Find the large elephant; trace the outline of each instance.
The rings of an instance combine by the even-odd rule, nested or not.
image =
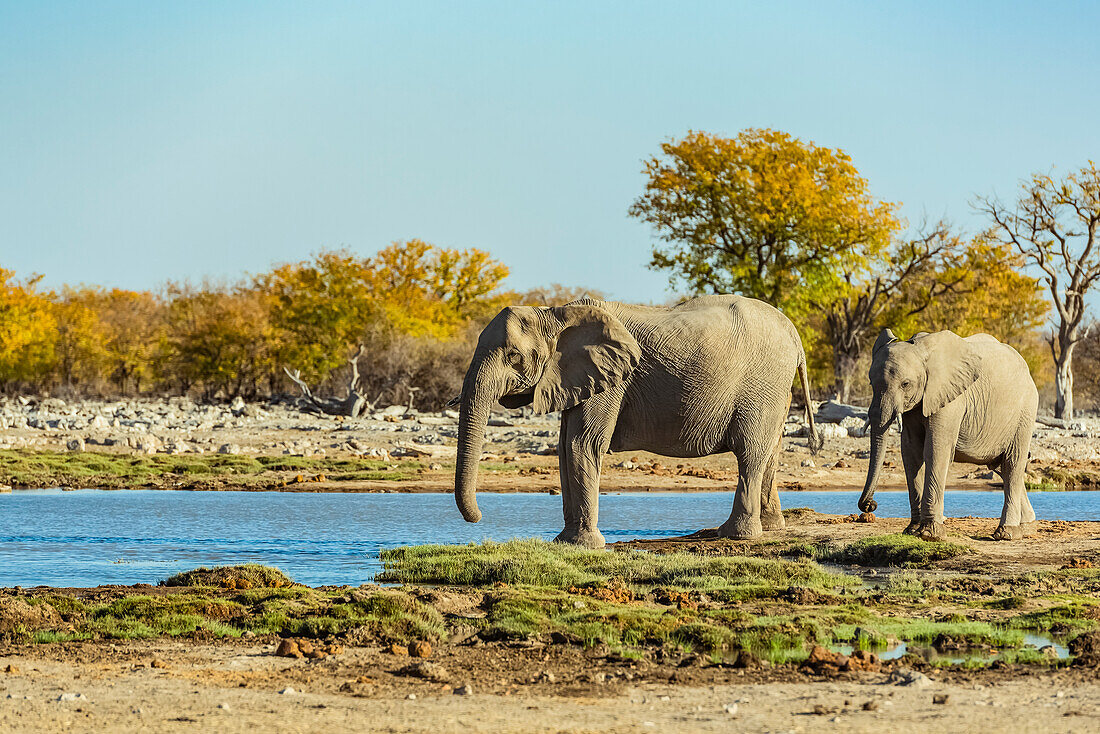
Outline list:
[[[893,421],[901,415],[901,453],[909,494],[912,521],[904,532],[929,540],[945,538],[943,509],[945,482],[952,460],[989,466],[1001,474],[1004,486],[1004,503],[1000,523],[993,535],[994,539],[1018,539],[1024,535],[1025,525],[1036,519],[1026,492],[1025,474],[1039,397],[1026,362],[1016,350],[985,333],[963,338],[949,331],[918,334],[906,341],[899,341],[888,328],[879,335],[873,347],[869,374],[873,392],[869,415],[871,450],[866,484],[858,504],[861,511],[873,511],[878,505],[873,499],[885,453],[885,433]],[[917,478],[924,467],[923,484]]]
[[[794,376],[799,373],[810,426],[810,445],[815,450],[821,446],[810,407],[804,351],[794,326],[780,311],[760,301],[738,296],[709,296],[692,299],[668,309],[583,299],[560,307],[515,307],[503,309],[482,332],[462,389],[455,491],[457,504],[465,520],[476,523],[481,517],[474,493],[488,416],[494,400],[511,409],[531,404],[536,413],[562,411],[558,452],[565,527],[555,540],[599,549],[605,541],[597,526],[601,461],[609,451],[645,450],[668,456],[690,458],[732,450],[738,460],[738,482],[732,513],[718,533],[730,538],[752,538],[783,526],[774,477]]]

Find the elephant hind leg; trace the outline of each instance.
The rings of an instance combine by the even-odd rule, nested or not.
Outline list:
[[[782,436],[773,450],[764,470],[761,487],[761,523],[764,531],[780,530],[785,528],[785,520],[781,510],[776,473],[778,465],[778,459],[782,449]]]
[[[992,537],[996,540],[1013,540],[1022,538],[1027,532],[1029,524],[1035,522],[1035,514],[1026,492],[1026,470],[1032,427],[1028,425],[1019,431],[1013,446],[1005,454],[1001,463],[1004,491],[1004,502],[1000,522]]]
[[[783,449],[783,425],[790,410],[793,394],[788,392],[782,415],[778,417],[775,429],[776,440],[764,467],[761,483],[761,504],[760,513],[762,528],[766,531],[780,530],[785,528],[785,520],[782,514],[778,491],[778,486],[776,474],[778,466],[779,457]]]
[[[763,526],[761,520],[761,485],[768,459],[766,455],[751,454],[738,457],[738,483],[730,516],[718,529],[718,536],[736,539],[752,539],[760,537],[763,533]]]

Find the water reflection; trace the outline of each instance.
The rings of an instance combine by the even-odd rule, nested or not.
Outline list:
[[[997,659],[1001,653],[997,650],[989,647],[946,651],[939,651],[934,646],[915,643],[898,642],[893,646],[881,649],[870,648],[881,660],[896,660],[911,652],[921,656],[926,661],[932,663],[959,664],[968,663],[986,663]],[[1052,647],[1054,659],[1066,659],[1069,655],[1069,649],[1050,635],[1043,633],[1025,633],[1023,647],[1038,650],[1048,647]],[[834,644],[829,646],[829,650],[850,656],[856,648],[851,644]]]

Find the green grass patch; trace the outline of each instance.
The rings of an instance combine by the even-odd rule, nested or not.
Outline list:
[[[738,556],[706,557],[683,553],[656,555],[637,551],[617,552],[590,550],[535,540],[515,540],[504,543],[489,542],[459,546],[429,545],[404,547],[381,552],[383,571],[376,580],[387,583],[430,583],[483,587],[499,583],[561,589],[576,586],[607,585],[614,577],[637,589],[645,591],[658,587],[681,589],[723,589],[746,586],[786,587],[792,585],[819,588],[853,585],[858,582],[850,577],[825,571],[812,562],[762,559]]]
[[[1061,485],[1048,481],[1036,482],[1025,482],[1026,490],[1030,492],[1046,492],[1065,491]]]
[[[868,537],[841,548],[824,552],[820,559],[833,562],[873,567],[893,566],[906,568],[925,567],[939,561],[949,559],[972,552],[968,547],[959,544],[943,541],[925,541],[910,535],[898,534]]]
[[[1090,471],[1072,471],[1060,467],[1048,466],[1043,466],[1034,469],[1034,479],[1039,480],[1027,483],[1028,489],[1035,485],[1039,487],[1052,487],[1052,489],[1041,489],[1038,491],[1060,491],[1091,490],[1100,488],[1100,474]]]
[[[239,565],[210,568],[203,567],[174,575],[160,582],[165,586],[213,587],[231,589],[271,588],[283,588],[297,585],[279,569],[256,564]]]
[[[239,637],[243,632],[318,637],[331,637],[354,632],[366,638],[389,641],[438,640],[447,634],[447,626],[441,612],[399,589],[318,590],[296,584],[278,569],[251,564],[242,566],[194,569],[167,579],[157,594],[133,594],[104,601],[83,600],[57,593],[25,599],[27,604],[51,608],[58,613],[45,615],[47,622],[32,629],[16,626],[12,638],[45,643],[84,639],[129,639],[188,636]]]
[[[310,480],[322,475],[333,481],[370,480],[405,480],[413,478],[425,466],[417,461],[395,460],[390,463],[364,458],[315,458],[284,456],[277,457],[211,454],[157,455],[136,455],[101,452],[66,452],[25,449],[0,450],[0,482],[29,487],[65,486],[119,488],[154,484],[160,481],[192,479],[198,481],[220,478],[248,483],[268,476],[273,482],[289,472]]]
[[[1017,629],[1040,631],[1048,631],[1054,628],[1081,630],[1091,629],[1096,624],[1095,620],[1096,612],[1094,602],[1077,602],[1056,606],[1019,615],[1009,621],[1010,626]]]

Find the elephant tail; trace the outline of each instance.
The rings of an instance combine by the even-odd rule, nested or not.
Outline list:
[[[824,444],[823,436],[817,430],[814,417],[813,406],[810,396],[809,381],[806,360],[803,352],[798,367],[798,371],[809,429],[809,438],[808,443],[811,453],[815,455],[821,450]]]

